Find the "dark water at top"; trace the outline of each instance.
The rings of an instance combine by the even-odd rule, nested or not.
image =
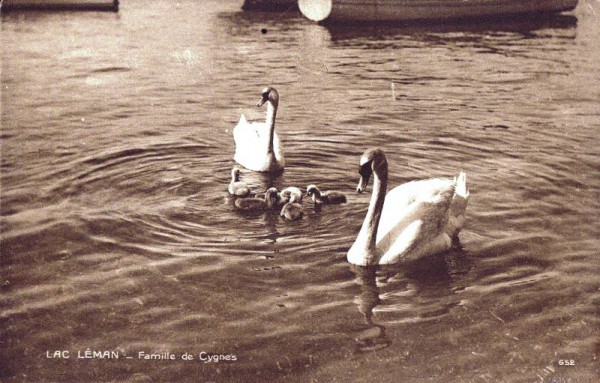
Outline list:
[[[596,382],[599,375],[600,284],[599,233],[600,24],[598,2],[583,0],[572,15],[534,22],[487,22],[455,26],[324,28],[293,14],[243,13],[235,1],[122,1],[120,13],[13,13],[2,16],[2,137],[1,188],[2,234],[1,322],[2,382],[367,382]],[[471,196],[461,248],[415,265],[380,270],[351,268],[345,258],[365,215],[370,193],[355,194],[358,158],[366,147],[383,147],[390,163],[391,187],[413,179],[454,175],[461,169],[467,172]],[[254,106],[266,84],[276,85],[281,96],[278,126],[289,164],[283,174],[275,178],[244,172],[242,178],[256,187],[316,184],[348,193],[348,204],[318,210],[305,201],[306,217],[297,223],[284,223],[276,214],[246,215],[236,212],[226,192],[234,152],[232,130],[242,112],[252,119],[263,119],[263,111]],[[138,360],[139,353],[194,353],[195,361]],[[77,359],[87,350],[120,352],[119,360]],[[237,360],[206,364],[197,359],[200,352],[237,356]],[[54,350],[70,350],[70,359],[46,358]],[[574,366],[560,366],[560,360],[573,360]]]

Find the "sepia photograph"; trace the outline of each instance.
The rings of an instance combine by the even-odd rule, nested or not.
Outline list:
[[[600,0],[0,0],[0,383],[598,383],[600,375]]]

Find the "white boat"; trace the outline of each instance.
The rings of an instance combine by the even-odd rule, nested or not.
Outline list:
[[[298,0],[299,7],[304,16],[311,20],[319,22],[351,21],[360,22],[369,22],[386,21],[390,22],[422,20],[443,20],[464,18],[493,17],[527,14],[555,13],[572,10],[576,7],[578,0]]]
[[[5,0],[1,2],[2,6],[2,10],[23,9],[93,9],[117,11],[119,6],[119,0]]]

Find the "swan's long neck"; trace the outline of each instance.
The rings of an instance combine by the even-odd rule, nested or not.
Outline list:
[[[379,223],[385,200],[385,193],[387,189],[387,184],[388,178],[386,169],[382,169],[374,173],[373,193],[371,197],[369,207],[362,226],[355,243],[359,247],[353,250],[365,257],[364,262],[365,265],[374,264],[378,261],[377,256],[376,243],[376,239]]]
[[[269,127],[269,136],[268,147],[267,149],[268,153],[273,153],[274,150],[273,145],[275,129],[275,122],[277,111],[277,104],[269,101],[267,103],[267,112],[265,124]]]

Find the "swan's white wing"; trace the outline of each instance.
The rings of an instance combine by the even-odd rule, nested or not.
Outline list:
[[[281,164],[281,168],[285,166],[285,161],[282,146],[279,138],[276,132],[275,131],[274,136],[273,145],[274,153],[276,160]]]
[[[420,236],[423,225],[423,221],[414,217],[406,217],[403,221],[398,223],[398,226],[386,233],[383,237],[378,240],[376,245],[378,252],[381,256],[377,264],[388,264],[397,262],[399,258],[403,258],[414,246]]]
[[[445,230],[449,217],[448,213],[454,192],[454,185],[452,181],[439,182],[432,180],[427,180],[416,183],[402,193],[394,193],[391,199],[385,201],[376,240],[378,250],[382,255],[379,264],[394,263],[401,258],[417,258],[423,255],[435,253],[447,246],[447,237]],[[420,194],[410,194],[416,189],[422,188]],[[407,199],[413,199],[413,202],[406,203]]]
[[[417,200],[427,200],[442,192],[456,183],[453,180],[441,178],[433,178],[431,179],[411,181],[398,186],[388,192],[386,196],[386,202],[389,198],[394,201],[394,204],[398,204],[401,201],[408,201],[409,204]]]
[[[436,178],[432,179],[413,181],[400,185],[388,192],[385,199],[377,235],[377,241],[393,228],[401,220],[403,216],[410,213],[409,206],[417,202],[430,202],[437,201],[440,195],[451,192],[449,200],[454,193],[454,184],[453,180]]]
[[[243,114],[233,131],[235,146],[235,151],[234,160],[248,169],[256,171],[262,171],[267,165],[267,155],[269,140],[269,126],[263,122],[248,122]],[[274,134],[273,147],[276,161],[280,163],[283,168],[284,162],[282,147],[280,140],[276,132]]]
[[[243,114],[233,132],[235,148],[234,160],[248,169],[259,171],[264,164],[268,143],[268,126],[264,123],[255,122],[249,123]]]
[[[266,130],[268,140],[268,128],[265,123],[255,122],[251,123],[247,121],[246,117],[242,114],[238,123],[235,127],[233,131],[234,141],[236,145],[236,150],[239,148],[249,148],[261,141],[261,138]]]

